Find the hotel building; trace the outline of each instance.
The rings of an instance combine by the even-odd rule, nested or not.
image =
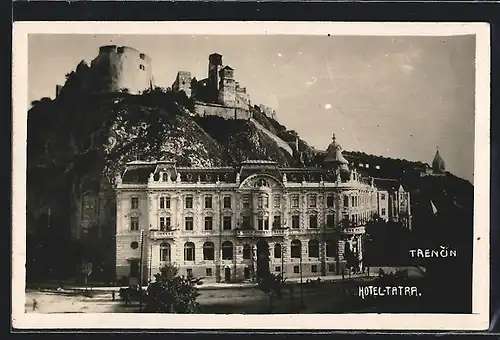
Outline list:
[[[181,275],[201,277],[205,282],[250,280],[263,268],[268,268],[273,273],[282,273],[286,277],[315,277],[339,273],[346,265],[346,251],[362,261],[364,225],[375,217],[403,222],[409,228],[411,217],[409,195],[400,185],[389,190],[377,188],[374,178],[362,178],[355,169],[351,171],[334,136],[329,147],[323,168],[285,168],[272,161],[249,160],[236,167],[177,167],[175,163],[167,161],[147,162],[139,161],[128,163],[124,172],[116,178],[117,226],[116,278],[128,278],[131,284],[136,284],[141,276],[146,283],[168,262],[179,267]]]

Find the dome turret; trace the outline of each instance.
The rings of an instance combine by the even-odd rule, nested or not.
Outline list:
[[[445,163],[441,156],[440,157],[439,149],[440,148],[438,148],[434,157],[432,164],[433,171],[436,173],[441,173],[445,172]]]
[[[328,147],[326,151],[326,156],[324,161],[326,165],[330,168],[337,170],[338,169],[342,175],[349,175],[349,169],[348,165],[349,163],[342,154],[342,150],[341,146],[337,143],[335,134],[333,134],[331,143]]]

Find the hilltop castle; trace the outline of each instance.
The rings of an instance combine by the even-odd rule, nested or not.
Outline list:
[[[222,117],[228,119],[247,119],[251,117],[250,110],[251,103],[250,98],[245,87],[241,87],[239,82],[235,80],[234,69],[227,65],[223,65],[222,60],[222,55],[214,53],[209,56],[208,71],[207,77],[198,81],[195,77],[191,77],[191,73],[187,71],[179,71],[175,80],[172,86],[172,91],[177,92],[184,91],[185,94],[195,100],[195,109],[197,114],[201,116],[213,115]]]
[[[99,48],[99,53],[90,65],[83,60],[78,64],[75,71],[68,74],[65,86],[56,86],[56,96],[60,95],[64,91],[70,89],[76,91],[99,94],[125,92],[132,94],[140,94],[145,90],[154,88],[154,80],[152,72],[151,59],[145,54],[133,48],[124,46],[108,45]]]
[[[133,48],[125,46],[108,45],[100,47],[98,56],[89,64],[82,60],[77,66],[75,71],[68,74],[65,86],[57,85],[56,90],[56,96],[68,89],[89,93],[101,94],[110,93],[120,93],[140,94],[145,91],[156,87],[153,76],[151,58],[145,54]],[[188,71],[179,71],[171,87],[173,92],[183,92],[195,101],[195,112],[200,116],[218,116],[228,119],[251,119],[251,102],[246,87],[242,87],[235,77],[233,68],[222,63],[222,55],[213,52],[209,57],[207,78],[198,80]],[[276,112],[272,109],[263,105],[259,105],[259,109],[269,117],[276,119]]]

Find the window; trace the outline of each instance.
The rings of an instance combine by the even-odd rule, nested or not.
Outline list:
[[[132,244],[130,245],[132,249],[137,249],[139,246],[138,242],[134,241],[130,243]]]
[[[333,264],[328,264],[328,270],[329,272],[333,272],[337,271],[335,269],[335,265]]]
[[[311,272],[313,273],[317,273],[318,271],[318,266],[316,265],[311,265]]]
[[[231,197],[229,196],[225,196],[223,200],[223,208],[228,209],[232,208],[231,207]]]
[[[145,70],[145,66],[141,64],[139,67],[141,70]]]
[[[186,242],[184,246],[184,261],[195,261],[195,246],[193,242]]]
[[[274,250],[274,258],[281,258],[282,253],[282,249],[281,244],[277,243],[276,245],[275,243]]]
[[[355,198],[353,195],[351,198],[351,206],[354,207],[355,205]]]
[[[301,256],[301,242],[298,240],[293,240],[291,243],[291,258],[300,258]]]
[[[309,198],[309,207],[313,208],[316,207],[317,203],[317,200],[316,195],[310,195]]]
[[[275,266],[275,272],[280,272],[281,271],[281,267],[279,266]]]
[[[310,215],[309,218],[309,228],[314,229],[318,228],[317,215]]]
[[[131,231],[138,231],[139,229],[139,217],[131,217],[130,223],[131,227]]]
[[[251,259],[252,254],[251,253],[251,249],[250,245],[246,244],[243,247],[243,259],[247,259],[245,260]]]
[[[381,195],[381,200],[385,200],[386,198],[386,196],[383,192]]]
[[[383,208],[381,210],[381,215],[386,215],[386,210],[387,209]]]
[[[161,197],[160,200],[160,209],[170,209],[170,198],[168,197]]]
[[[349,205],[349,196],[344,196],[344,207],[348,207]]]
[[[281,216],[277,215],[279,216],[274,216],[273,219],[273,228],[280,228],[281,226]]]
[[[205,208],[208,209],[212,209],[212,196],[206,196],[205,199]]]
[[[294,209],[295,208],[299,207],[299,196],[297,195],[293,195],[291,201],[291,205]]]
[[[334,207],[334,196],[327,196],[327,207]]]
[[[258,221],[258,230],[269,230],[269,219],[266,217],[259,217],[257,221]]]
[[[300,216],[298,215],[293,215],[292,218],[292,229],[299,229],[300,227]]]
[[[160,231],[165,231],[170,229],[170,217],[160,217]]]
[[[231,230],[232,228],[232,220],[231,216],[224,216],[223,219],[223,230]]]
[[[308,243],[308,253],[309,257],[314,258],[318,258],[319,256],[319,242],[316,240],[310,240]]]
[[[273,204],[274,208],[279,208],[281,204],[281,199],[279,195],[274,195],[273,200]]]
[[[166,243],[162,243],[160,246],[160,262],[170,262],[171,260],[171,248],[170,244]]]
[[[187,272],[187,277],[191,277],[189,278],[193,277],[193,272],[191,268],[189,268],[185,271]]]
[[[296,274],[300,273],[300,269],[299,266],[294,266],[294,270],[293,268],[295,274]]]
[[[203,259],[206,260],[214,260],[215,249],[214,244],[213,242],[205,242],[203,245]]]
[[[335,251],[336,253],[336,246],[334,241],[332,240],[328,240],[326,243],[326,256],[329,257],[334,257],[336,256]]]
[[[131,200],[131,209],[138,209],[139,207],[139,201],[138,197],[132,197]]]
[[[248,229],[252,228],[251,217],[247,215],[246,215],[244,216],[243,217],[243,225],[242,225],[244,229]]]
[[[145,54],[144,53],[140,53],[140,55],[139,55],[141,60],[144,60],[145,58]]]
[[[207,231],[209,231],[213,230],[213,218],[214,217],[209,216],[205,217],[205,230]]]
[[[230,241],[226,241],[222,243],[222,259],[225,260],[232,260],[233,258],[233,245]]]
[[[191,196],[187,196],[185,199],[185,208],[190,209],[194,208],[193,207],[193,197]]]
[[[185,230],[190,231],[194,230],[193,229],[193,217],[185,217]]]
[[[207,277],[211,277],[213,275],[212,272],[212,268],[206,268],[206,275]]]
[[[333,214],[328,214],[327,217],[327,228],[334,228],[335,224],[335,215]]]
[[[267,195],[263,195],[258,197],[258,208],[268,208],[269,206],[269,197]]]
[[[248,195],[244,195],[243,198],[243,207],[246,208],[250,208],[250,196]]]

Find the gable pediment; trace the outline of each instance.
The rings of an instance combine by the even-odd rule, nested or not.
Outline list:
[[[250,189],[264,189],[268,188],[269,190],[283,188],[283,184],[273,176],[265,174],[254,174],[245,179],[241,184],[239,188]]]

